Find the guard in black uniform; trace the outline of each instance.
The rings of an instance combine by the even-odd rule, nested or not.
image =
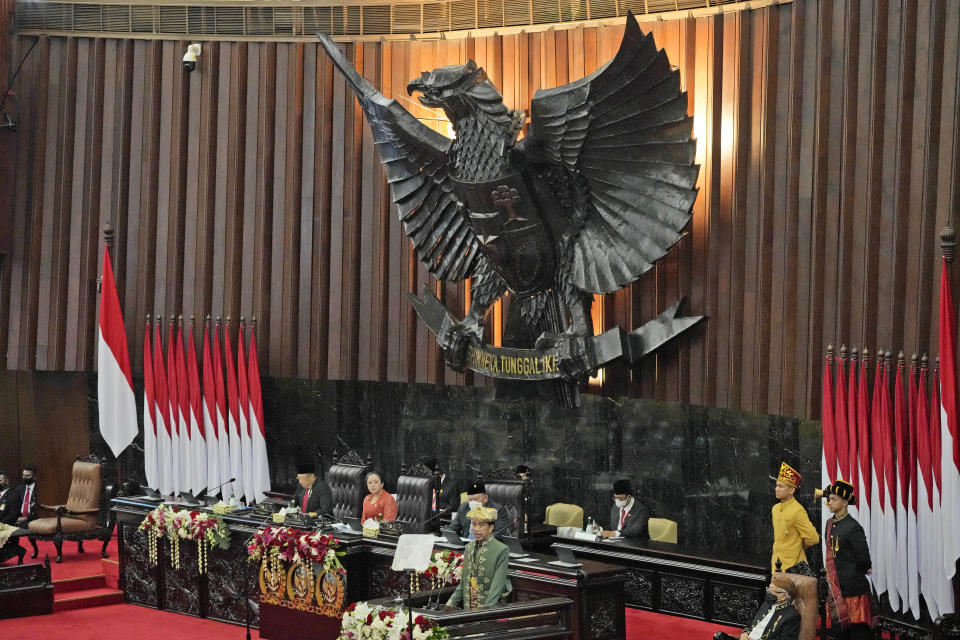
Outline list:
[[[824,488],[823,493],[833,517],[825,525],[824,540],[828,545],[825,566],[829,591],[826,601],[830,622],[829,637],[847,640],[869,639],[872,635],[872,625],[870,589],[866,576],[872,569],[869,547],[862,526],[847,513],[847,504],[857,504],[852,485],[842,480]]]

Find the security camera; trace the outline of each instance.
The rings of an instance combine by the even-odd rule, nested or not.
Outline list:
[[[189,45],[182,59],[183,68],[185,72],[193,72],[196,68],[197,60],[201,52],[201,45],[198,43],[194,43]]]

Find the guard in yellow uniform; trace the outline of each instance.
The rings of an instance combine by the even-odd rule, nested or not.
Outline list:
[[[821,538],[811,522],[805,509],[794,497],[795,492],[801,482],[800,474],[783,461],[777,478],[775,494],[780,502],[772,507],[772,520],[774,535],[774,541],[771,562],[771,571],[776,572],[778,558],[781,563],[780,570],[784,571],[800,563],[807,563],[805,548],[818,543]]]

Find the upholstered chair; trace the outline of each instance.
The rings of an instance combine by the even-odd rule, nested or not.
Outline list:
[[[101,553],[104,558],[108,557],[106,549],[113,532],[114,523],[103,487],[101,464],[92,456],[85,461],[78,459],[73,463],[72,480],[66,503],[61,505],[39,505],[40,509],[53,512],[54,516],[39,518],[29,522],[30,540],[35,543],[35,540],[52,540],[57,550],[56,562],[62,562],[62,544],[64,540],[77,540],[78,552],[83,552],[83,540],[88,539],[98,539],[103,541]],[[112,494],[112,486],[108,491]]]

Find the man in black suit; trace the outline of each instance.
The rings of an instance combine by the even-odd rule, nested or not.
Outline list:
[[[464,537],[473,540],[473,532],[471,528],[471,521],[466,514],[472,509],[478,507],[487,507],[497,510],[497,518],[493,533],[498,540],[502,540],[503,535],[511,523],[506,515],[506,509],[497,503],[489,499],[483,482],[477,481],[468,486],[467,491],[468,502],[462,503],[451,523],[451,529],[463,538]]]
[[[9,474],[5,471],[0,471],[0,525],[13,525],[17,518],[17,511],[13,504],[14,492],[9,485]],[[18,544],[18,538],[12,536],[8,533],[0,533],[0,563],[16,556],[18,557],[18,564],[22,564],[26,550]]]
[[[439,473],[441,481],[439,495],[435,495],[433,498],[436,504],[436,509],[443,514],[454,514],[458,509],[460,505],[460,493],[456,480],[446,473],[445,467],[439,464],[438,458],[430,458],[424,461],[424,465],[435,473]]]
[[[333,499],[331,489],[324,480],[315,474],[315,466],[313,462],[305,462],[297,465],[297,480],[300,485],[294,496],[293,504],[300,508],[301,513],[313,513],[329,515],[333,514]]]
[[[5,524],[15,524],[17,517],[17,510],[13,505],[14,490],[10,488],[9,481],[9,474],[5,471],[0,471],[0,523]]]
[[[644,542],[649,541],[648,524],[650,514],[649,509],[640,501],[634,497],[630,481],[626,479],[621,479],[614,482],[612,490],[614,501],[610,514],[610,529],[603,531],[601,536],[605,539],[622,537],[633,541]]]
[[[28,522],[37,518],[37,506],[36,483],[37,476],[35,468],[31,465],[28,465],[23,468],[22,475],[22,482],[13,492],[12,505],[15,510],[16,517],[13,523],[17,526],[26,529]]]
[[[739,640],[797,640],[800,631],[801,621],[800,615],[792,603],[795,593],[794,583],[787,577],[780,575],[774,575],[767,590],[765,601],[749,624],[744,629],[740,636]],[[714,636],[714,640],[737,640],[734,636],[718,631]]]

